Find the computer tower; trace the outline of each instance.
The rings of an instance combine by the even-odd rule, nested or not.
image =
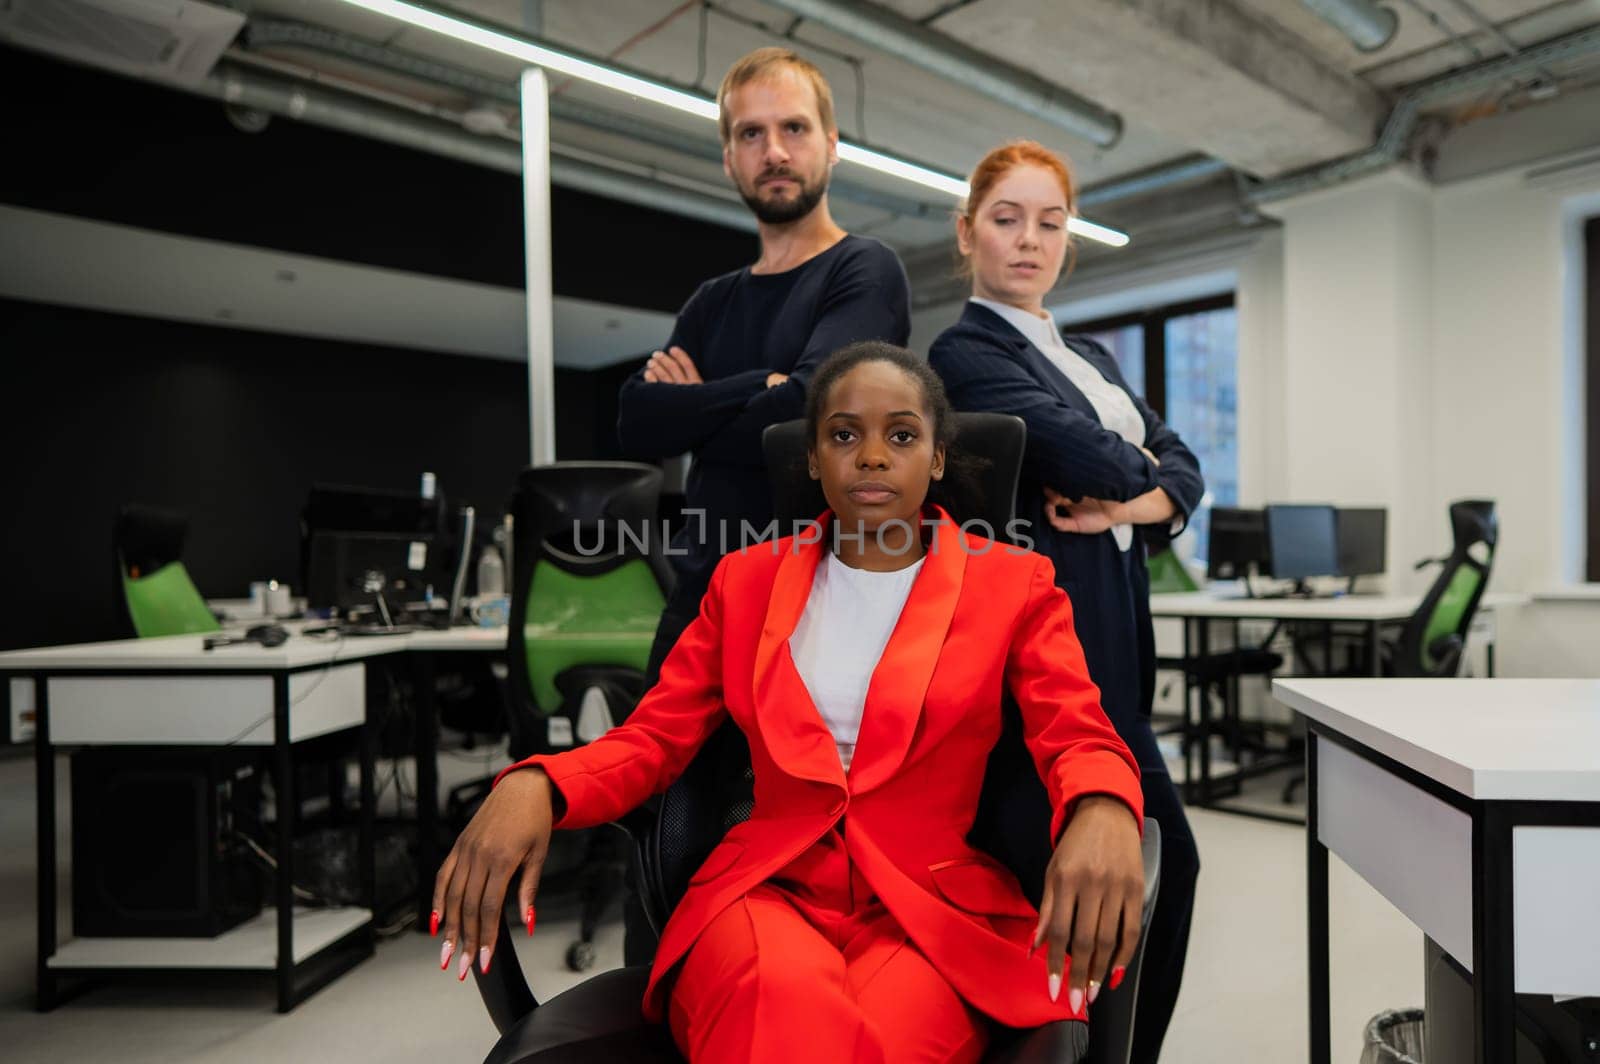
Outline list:
[[[97,747],[74,752],[71,764],[72,793],[73,915],[75,933],[80,936],[151,937],[214,937],[261,912],[266,872],[252,859],[240,833],[259,839],[261,792],[256,752],[235,750],[193,750],[147,747]]]

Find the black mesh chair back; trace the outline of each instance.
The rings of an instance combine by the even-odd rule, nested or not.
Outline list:
[[[511,756],[518,759],[546,749],[541,714],[530,674],[526,630],[535,567],[548,564],[580,577],[601,577],[640,557],[648,564],[663,594],[670,592],[673,576],[660,544],[661,530],[655,519],[663,475],[657,466],[628,462],[570,461],[526,468],[519,474],[510,507],[513,516],[511,594],[507,652],[509,700],[508,723]]]
[[[152,505],[133,503],[121,507],[114,528],[115,552],[123,569],[135,577],[149,574],[181,558],[188,527],[188,517],[177,511]]]
[[[1026,435],[1025,424],[1015,415],[988,413],[958,413],[952,454],[968,458],[968,468],[953,467],[946,479],[931,486],[929,501],[941,505],[970,532],[1009,542],[1008,526],[1015,512],[1015,499]],[[771,426],[763,433],[763,446],[773,498],[774,513],[784,534],[792,531],[795,523],[809,521],[821,514],[827,505],[819,482],[809,478],[804,421],[796,420]]]
[[[1442,569],[1412,616],[1406,621],[1395,644],[1386,672],[1397,677],[1447,677],[1457,674],[1469,629],[1489,579],[1498,537],[1498,524],[1493,500],[1463,500],[1452,503],[1448,511],[1454,543]]]

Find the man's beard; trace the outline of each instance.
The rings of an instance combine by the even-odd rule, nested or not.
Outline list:
[[[813,184],[794,172],[788,170],[760,175],[753,193],[740,188],[741,198],[761,223],[773,225],[786,224],[801,219],[813,211],[827,192],[828,178],[826,173]],[[777,176],[783,176],[795,181],[799,189],[798,194],[792,198],[774,201],[759,198],[760,180]]]

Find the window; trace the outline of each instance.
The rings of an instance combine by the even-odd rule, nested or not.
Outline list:
[[[1211,505],[1237,505],[1238,498],[1237,403],[1237,318],[1232,295],[1197,302],[1165,307],[1123,317],[1061,326],[1064,332],[1089,335],[1108,347],[1129,383],[1181,437],[1199,459]],[[1194,514],[1188,529],[1195,538],[1195,556],[1203,560],[1207,555],[1209,510],[1203,509]]]

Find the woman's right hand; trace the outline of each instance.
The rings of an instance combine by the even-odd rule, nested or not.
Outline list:
[[[492,790],[456,842],[436,877],[430,933],[437,935],[441,926],[445,936],[440,956],[440,970],[446,969],[459,946],[458,980],[464,980],[475,958],[483,974],[488,972],[510,878],[519,870],[518,907],[531,936],[534,925],[534,899],[553,830],[554,797],[552,784],[543,769],[532,767],[511,772]]]

